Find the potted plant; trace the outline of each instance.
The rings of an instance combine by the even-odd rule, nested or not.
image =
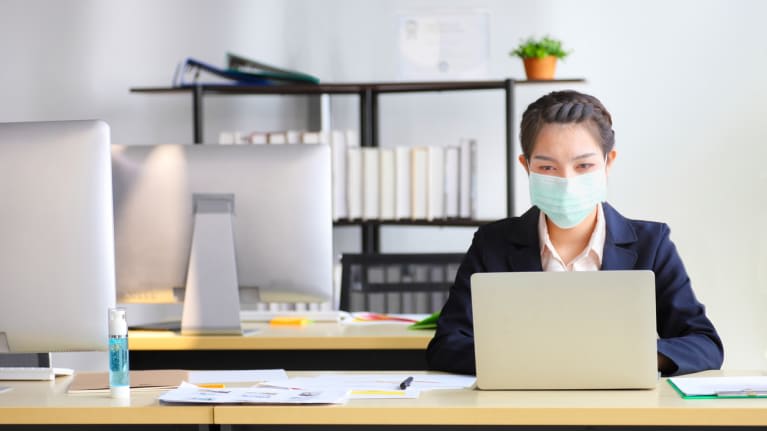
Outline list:
[[[563,59],[570,53],[563,49],[561,41],[547,36],[537,39],[531,37],[521,42],[514,50],[510,52],[510,56],[517,56],[523,60],[527,78],[531,80],[549,80],[554,78],[557,59]]]

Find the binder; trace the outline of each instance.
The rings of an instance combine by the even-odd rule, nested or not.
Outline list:
[[[449,146],[445,148],[444,188],[444,202],[445,212],[444,216],[447,218],[457,218],[459,215],[459,166],[460,148],[456,146]]]
[[[433,146],[429,146],[427,159],[428,166],[427,187],[428,188],[427,195],[428,202],[427,209],[427,220],[441,219],[445,217],[445,188],[445,152],[443,147]]]
[[[348,218],[353,220],[362,218],[362,155],[361,148],[352,146],[347,148],[347,158],[346,162],[347,172],[347,191],[346,195],[347,201],[347,210]]]
[[[310,75],[302,73],[279,68],[237,56],[233,56],[243,61],[233,61],[229,59],[230,64],[234,63],[236,67],[221,68],[205,62],[189,57],[179,63],[174,74],[173,87],[185,87],[199,85],[250,85],[274,85],[295,83],[308,84],[319,84],[319,79]]]
[[[411,157],[409,147],[397,147],[394,149],[395,165],[395,219],[407,219],[411,218]]]
[[[379,153],[378,148],[370,147],[362,147],[362,185],[363,191],[362,202],[363,206],[362,211],[362,216],[363,220],[374,220],[379,218],[379,158]]]
[[[389,148],[381,148],[379,154],[380,170],[379,168],[380,178],[379,184],[380,190],[379,196],[380,198],[379,215],[381,220],[391,220],[395,218],[395,159],[394,150]]]
[[[441,313],[438,311],[434,313],[419,321],[408,326],[408,329],[418,330],[423,329],[437,329],[437,322],[439,318]]]
[[[668,382],[681,397],[685,399],[715,399],[738,398],[767,398],[767,376],[737,376],[733,377],[725,376],[719,377],[673,377],[668,379]]]
[[[459,203],[459,216],[462,218],[476,218],[476,141],[472,139],[461,139],[459,146],[460,146]]]
[[[417,147],[412,149],[411,154],[411,218],[415,220],[423,219],[427,219],[428,197],[428,155],[427,148],[423,147]]]
[[[278,67],[262,62],[251,59],[229,52],[227,54],[227,62],[229,70],[253,74],[259,74],[271,79],[300,82],[300,83],[319,84],[320,82],[319,78],[302,72]]]

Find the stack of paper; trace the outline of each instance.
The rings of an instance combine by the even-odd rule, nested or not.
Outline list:
[[[477,379],[473,376],[449,374],[418,374],[414,375],[400,374],[324,374],[316,377],[306,377],[267,382],[262,386],[310,390],[325,390],[342,388],[349,391],[349,399],[390,398],[417,398],[421,391],[440,389],[462,389],[472,387]],[[403,390],[402,383],[408,381]]]
[[[347,399],[347,391],[342,389],[314,390],[302,390],[259,387],[237,388],[204,388],[185,382],[176,389],[167,392],[158,398],[162,403],[182,403],[187,404],[191,403],[214,404],[344,404]]]
[[[165,370],[136,370],[130,371],[130,386],[132,390],[169,389],[177,387],[186,381],[198,384],[220,384],[236,382],[246,382],[255,383],[275,380],[288,379],[284,369],[264,370],[228,370],[206,371],[171,370]],[[69,394],[79,393],[109,392],[108,372],[77,372],[67,391]]]

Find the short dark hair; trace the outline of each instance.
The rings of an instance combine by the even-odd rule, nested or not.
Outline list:
[[[613,149],[615,142],[615,134],[612,128],[612,122],[611,115],[600,101],[595,97],[572,90],[552,92],[543,96],[528,106],[522,117],[520,135],[521,146],[523,155],[529,160],[539,133],[544,125],[554,123],[564,124],[569,123],[584,123],[589,131],[600,144],[604,157]]]

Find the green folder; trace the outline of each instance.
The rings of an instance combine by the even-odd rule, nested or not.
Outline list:
[[[754,390],[745,388],[738,390],[729,390],[717,392],[713,392],[709,394],[702,394],[688,395],[673,382],[673,377],[666,380],[676,392],[684,399],[721,399],[744,398],[767,398],[767,392],[760,390]]]
[[[438,319],[440,315],[440,312],[435,312],[429,316],[407,327],[410,329],[418,330],[423,329],[436,329]]]

